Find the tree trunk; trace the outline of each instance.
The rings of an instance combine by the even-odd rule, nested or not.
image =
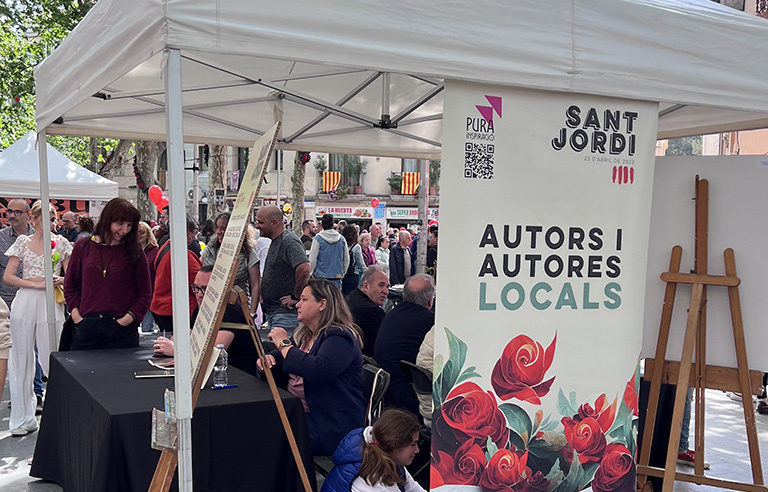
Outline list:
[[[136,164],[135,171],[138,173],[137,178],[137,198],[136,205],[141,214],[143,220],[157,219],[158,215],[157,207],[150,200],[148,194],[149,187],[157,183],[157,163],[159,158],[166,146],[165,142],[137,141],[135,160]]]
[[[100,147],[98,143],[98,139],[95,137],[89,137],[89,149],[90,157],[89,164],[87,169],[93,172],[98,173],[99,169],[99,165],[98,158],[100,154]]]
[[[292,207],[292,230],[297,236],[301,237],[302,233],[302,223],[304,219],[304,189],[306,165],[305,160],[308,161],[309,153],[301,152],[296,152],[294,162],[293,172],[291,178],[291,189],[292,197],[291,201]],[[301,158],[306,155],[305,159]]]
[[[215,220],[213,219],[222,212],[216,205],[216,200],[215,189],[226,189],[225,183],[227,163],[227,146],[215,145],[211,149],[209,161],[209,189],[208,196],[207,219]]]
[[[134,141],[121,139],[115,149],[110,160],[102,166],[99,171],[100,175],[109,179],[113,177],[117,169],[120,169],[128,159]]]

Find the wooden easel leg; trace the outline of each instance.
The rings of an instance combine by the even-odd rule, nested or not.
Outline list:
[[[151,492],[168,492],[175,472],[178,460],[178,455],[176,451],[170,450],[163,450],[148,491]]]
[[[698,475],[704,475],[705,437],[705,419],[706,357],[707,319],[707,288],[704,284],[702,296],[701,310],[697,332],[696,346],[694,398],[695,406],[695,442],[694,446],[695,454],[694,472]],[[708,180],[697,178],[695,194],[696,204],[695,229],[695,255],[694,268],[696,274],[703,275],[708,274],[708,226],[709,192]]]
[[[748,444],[754,483],[760,485],[764,484],[755,419],[755,410],[752,404],[752,390],[750,386],[748,361],[739,293],[738,287],[729,287],[728,289],[739,377]],[[727,276],[737,276],[736,269],[734,250],[729,248],[724,251],[725,268]]]
[[[649,464],[658,406],[664,364],[668,342],[677,284],[670,281],[666,286],[659,332],[654,363],[654,370],[652,375],[648,401],[639,463],[646,466]],[[680,268],[682,253],[681,246],[675,246],[672,250],[669,268],[669,272],[678,273]],[[646,483],[646,475],[638,475],[638,483]]]
[[[703,294],[703,284],[693,284],[682,354],[680,362],[674,406],[666,459],[662,492],[673,492],[676,468],[677,452],[679,446],[680,432],[687,390],[689,383],[693,353],[699,321],[700,310]]]

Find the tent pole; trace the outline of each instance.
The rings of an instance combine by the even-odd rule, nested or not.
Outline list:
[[[166,129],[169,182],[171,259],[172,289],[173,297],[173,318],[175,327],[189,327],[189,313],[187,304],[188,278],[186,227],[186,195],[185,190],[182,115],[182,103],[181,58],[179,49],[168,49],[165,71]],[[193,410],[191,384],[190,329],[175,329],[174,334],[176,367],[175,386],[176,411],[178,427],[178,483],[180,492],[189,492],[193,491],[191,424]]]
[[[40,182],[40,193],[42,209],[41,220],[43,239],[43,258],[52,258],[51,236],[50,225],[48,218],[47,204],[50,204],[50,193],[48,169],[46,133],[45,128],[38,133],[37,145],[38,147],[38,158]],[[46,315],[50,347],[51,352],[58,350],[58,336],[55,324],[55,303],[53,293],[53,266],[51,261],[44,261],[46,300]]]

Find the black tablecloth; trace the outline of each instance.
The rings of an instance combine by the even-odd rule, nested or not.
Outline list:
[[[174,378],[134,379],[133,371],[153,369],[146,361],[151,355],[151,349],[131,349],[82,351],[52,354],[45,406],[30,475],[61,484],[65,491],[86,492],[147,491],[161,452],[151,449],[151,408],[163,409],[164,388],[173,388]],[[303,489],[280,419],[267,384],[230,366],[229,379],[240,387],[213,391],[208,387],[201,392],[192,421],[194,491],[298,491]],[[313,486],[314,478],[310,444],[300,400],[281,390],[284,404]]]

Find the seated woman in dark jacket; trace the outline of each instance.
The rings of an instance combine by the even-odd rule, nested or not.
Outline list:
[[[331,455],[340,441],[349,431],[362,425],[366,408],[366,400],[362,390],[362,372],[361,335],[338,288],[325,279],[310,279],[303,291],[297,304],[299,327],[295,330],[293,341],[283,328],[276,327],[271,330],[269,337],[278,348],[266,356],[270,368],[278,364],[289,376],[288,391],[302,399],[305,411],[314,455]]]

